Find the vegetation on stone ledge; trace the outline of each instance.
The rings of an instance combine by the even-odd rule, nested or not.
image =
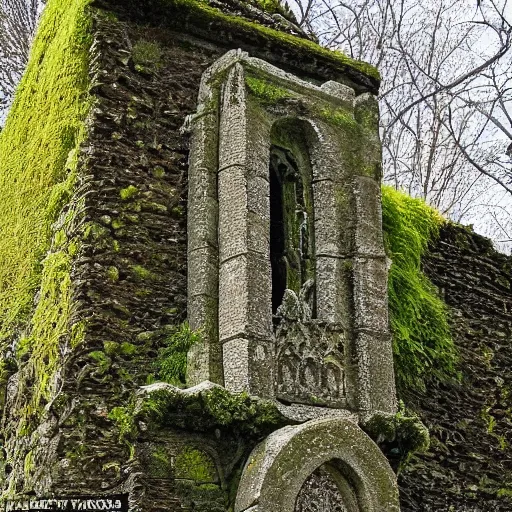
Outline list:
[[[399,470],[404,468],[412,455],[426,452],[429,448],[430,444],[430,437],[428,429],[422,422],[417,414],[412,411],[405,408],[401,401],[399,411],[394,415],[390,415],[378,414],[372,417],[371,420],[364,425],[364,429],[376,443],[383,447],[389,457],[398,461],[397,468]]]
[[[198,431],[209,430],[213,428],[229,428],[249,436],[262,437],[290,422],[282,416],[274,402],[249,396],[245,393],[232,393],[220,386],[213,386],[194,394],[181,392],[179,389],[170,386],[163,388],[157,388],[140,396],[134,410],[134,419],[151,425],[170,426]]]
[[[438,235],[440,227],[444,221],[438,212],[426,205],[422,200],[414,199],[403,193],[386,186],[383,190],[383,224],[386,248],[392,261],[389,277],[389,298],[390,318],[394,339],[393,345],[395,360],[395,370],[399,389],[424,389],[427,379],[450,380],[457,376],[456,368],[457,354],[448,323],[446,306],[431,283],[421,270],[421,258],[427,249],[429,242]]]

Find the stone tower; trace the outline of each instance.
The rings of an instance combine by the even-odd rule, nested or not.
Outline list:
[[[4,347],[3,383],[4,387],[2,497],[8,511],[35,510],[302,512],[315,510],[381,512],[399,510],[395,476],[383,454],[363,428],[385,422],[397,412],[387,308],[387,262],[383,244],[380,199],[381,168],[377,102],[378,74],[373,68],[317,46],[296,26],[292,15],[273,2],[158,0],[150,2],[99,0],[92,2],[51,0],[41,24],[46,52],[59,52],[51,43],[72,34],[71,53],[85,50],[86,75],[75,101],[85,106],[74,132],[65,122],[55,128],[66,158],[58,160],[56,180],[48,185],[49,193],[64,182],[68,188],[47,224],[46,255],[35,286],[32,312],[12,330]],[[40,74],[52,63],[43,53],[37,64]],[[18,99],[35,93],[27,88]]]

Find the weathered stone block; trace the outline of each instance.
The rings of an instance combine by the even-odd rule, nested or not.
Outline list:
[[[346,327],[350,326],[352,295],[351,277],[352,265],[351,260],[327,256],[317,256],[316,263],[316,280],[317,284],[316,293],[317,318],[326,322],[337,323]]]
[[[242,392],[244,391],[256,396],[267,397],[273,396],[274,392],[273,385],[273,355],[274,351],[272,343],[251,338],[246,339],[240,338],[227,341],[223,345],[223,359],[225,383],[226,389],[233,392]]]
[[[269,260],[270,254],[270,218],[262,218],[259,214],[248,211],[248,224],[247,243],[249,251],[257,253],[263,256],[267,260]]]
[[[210,173],[216,170],[218,159],[218,114],[216,108],[214,111],[213,101],[203,107],[210,112],[204,113],[196,117],[193,121],[193,135],[191,139],[191,148],[189,162],[189,172],[196,175],[200,174],[199,170],[204,169]],[[209,189],[210,196],[214,190]]]
[[[315,251],[317,255],[327,255],[345,257],[353,251],[353,229],[355,222],[355,213],[352,209],[351,194],[347,184],[342,184],[328,179],[326,180],[314,181],[312,185],[314,200],[315,242]]]
[[[355,349],[357,361],[357,384],[355,389],[357,397],[358,408],[361,412],[363,418],[376,412],[392,413],[396,412],[396,392],[394,380],[393,358],[390,333],[384,332],[379,332],[357,331],[355,338]]]
[[[247,195],[247,186],[246,171],[245,167],[235,166],[226,169],[219,173],[219,223],[218,227],[219,241],[219,255],[221,263],[228,259],[241,254],[245,254],[248,250],[247,241],[248,226]]]
[[[188,215],[188,251],[192,251],[200,248],[209,247],[216,250],[218,243],[217,227],[218,223],[218,206],[217,199],[207,196],[200,196],[200,199],[196,198],[196,205],[192,206],[189,202]]]
[[[219,274],[219,295],[222,299],[219,303],[219,338],[223,340],[245,333],[248,320],[249,295],[248,278],[248,254],[243,254],[221,263]]]
[[[188,385],[193,386],[205,381],[210,381],[220,384],[224,383],[223,371],[222,350],[217,338],[214,334],[207,337],[203,333],[201,342],[194,344],[189,350],[187,357],[187,368],[186,379]]]
[[[360,256],[367,255],[385,257],[382,229],[382,213],[380,184],[370,177],[360,177],[355,178],[355,187],[354,191],[356,208],[355,251]]]
[[[388,272],[386,258],[364,258],[358,257],[353,259],[354,292],[354,305],[355,327],[376,330],[382,332],[388,331],[388,311],[387,280]]]
[[[269,141],[270,123],[261,109],[256,109],[247,101],[245,86],[245,74],[242,65],[236,64],[230,71],[224,88],[219,130],[219,171],[234,166],[243,166],[250,170],[251,176],[264,177],[268,175],[269,152],[270,148]]]
[[[247,207],[249,211],[257,215],[262,219],[269,220],[270,216],[269,203],[269,196],[270,194],[268,173],[269,163],[266,168],[266,177],[253,176],[249,176],[247,183]]]
[[[342,181],[351,175],[351,170],[347,166],[340,156],[343,152],[337,139],[340,135],[339,129],[327,126],[325,122],[318,122],[316,119],[314,125],[317,131],[316,140],[311,141],[310,155],[314,181],[328,179],[335,181]]]
[[[188,274],[188,293],[191,297],[200,295],[204,295],[212,297],[218,297],[218,281],[217,277],[218,271],[218,258],[216,252],[209,247],[204,247],[189,252],[188,257],[188,263],[190,270]]]
[[[270,267],[268,258],[255,252],[250,252],[231,259],[221,264],[219,279],[219,296],[224,298],[219,305],[219,334],[221,341],[235,336],[249,334],[268,339],[272,336],[271,315],[271,300]]]
[[[326,82],[320,86],[321,90],[326,92],[340,100],[352,106],[355,99],[355,92],[352,88],[335,81],[330,80]]]
[[[248,268],[248,297],[250,300],[248,309],[247,332],[263,339],[270,339],[272,335],[271,282],[271,274],[270,263],[268,257],[251,251],[248,255],[249,270]]]

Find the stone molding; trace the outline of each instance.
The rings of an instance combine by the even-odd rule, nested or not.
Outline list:
[[[254,449],[247,462],[242,475],[235,504],[235,512],[295,512],[297,498],[304,484],[316,470],[326,464],[330,465],[332,473],[339,472],[335,479],[340,481],[340,494],[343,498],[343,504],[348,512],[399,512],[398,490],[395,476],[387,460],[378,447],[358,426],[348,419],[336,418],[324,418],[310,421],[297,426],[288,426],[276,431]]]

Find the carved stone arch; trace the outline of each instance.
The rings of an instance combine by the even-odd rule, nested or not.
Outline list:
[[[235,505],[235,512],[297,512],[298,498],[308,493],[307,484],[316,479],[318,484],[326,486],[325,492],[329,492],[341,507],[325,508],[325,512],[399,512],[399,502],[395,476],[387,460],[378,447],[359,427],[349,420],[338,418],[310,420],[302,425],[285,427],[275,432],[253,450],[245,466],[240,483]]]

